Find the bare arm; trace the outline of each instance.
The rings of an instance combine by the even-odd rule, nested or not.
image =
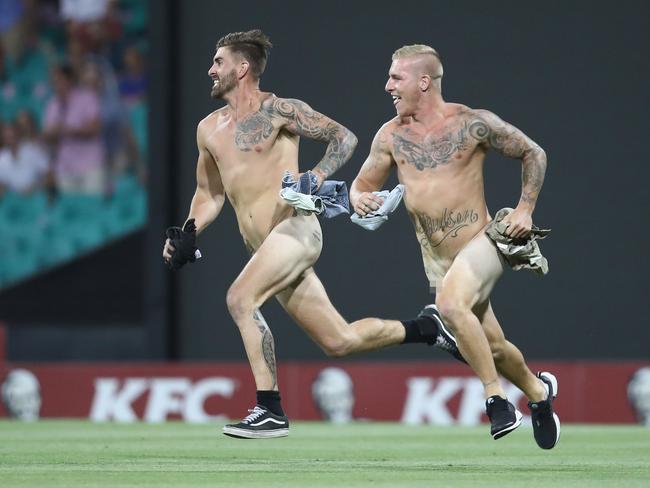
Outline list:
[[[272,103],[271,109],[274,116],[281,118],[285,121],[284,128],[290,132],[300,136],[329,143],[328,144],[325,154],[312,171],[318,176],[321,182],[329,177],[349,160],[357,144],[357,138],[350,130],[326,116],[314,110],[308,105],[300,100],[275,98]]]
[[[201,126],[197,130],[197,142],[199,153],[196,172],[197,186],[191,204],[188,219],[194,218],[197,229],[197,234],[207,227],[210,223],[216,219],[223,206],[225,198],[225,193],[218,167],[212,156],[203,141],[203,133]]]
[[[522,163],[522,190],[519,202],[515,210],[506,220],[511,223],[507,234],[517,237],[525,236],[530,230],[532,223],[532,214],[544,181],[547,164],[547,159],[544,150],[521,131],[515,127],[502,120],[493,113],[483,110],[476,110],[478,117],[471,122],[469,128],[471,134],[479,139],[486,147],[491,148],[508,157],[519,159]]]
[[[388,138],[386,134],[386,130],[383,126],[375,136],[372,143],[370,152],[367,158],[351,186],[350,193],[350,200],[357,214],[364,216],[369,212],[378,209],[382,202],[380,198],[372,194],[373,191],[380,190],[389,175],[394,162],[388,144]]]

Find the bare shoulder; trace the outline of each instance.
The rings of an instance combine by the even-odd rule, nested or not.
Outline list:
[[[197,131],[203,131],[209,128],[212,128],[219,119],[224,116],[227,110],[227,106],[225,106],[215,110],[203,118],[199,123],[197,127]]]
[[[291,117],[295,116],[296,112],[312,112],[311,107],[305,102],[296,98],[280,97],[272,93],[265,93],[262,103],[262,107],[264,110],[272,115],[284,117]]]

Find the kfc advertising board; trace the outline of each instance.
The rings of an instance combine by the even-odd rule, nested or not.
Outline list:
[[[242,417],[255,403],[255,386],[247,363],[214,363],[60,364],[4,364],[0,366],[3,399],[0,415],[27,419],[67,417],[86,418],[99,422],[161,422],[176,420],[198,423]],[[408,424],[473,425],[486,421],[481,383],[466,366],[454,363],[418,362],[332,362],[288,362],[279,364],[279,382],[285,410],[292,420],[314,420],[325,419],[335,422],[358,420],[400,421]],[[559,393],[555,406],[564,422],[597,423],[650,423],[650,362],[542,362],[530,364],[532,370],[549,370],[559,378]],[[527,414],[526,398],[511,384],[504,382],[509,399]]]

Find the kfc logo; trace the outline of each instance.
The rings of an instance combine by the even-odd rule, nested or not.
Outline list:
[[[414,377],[407,380],[407,396],[402,416],[401,421],[408,424],[422,424],[427,423],[437,425],[476,425],[481,423],[482,417],[485,412],[485,402],[482,384],[478,378],[468,377],[443,377],[435,379],[428,377]],[[505,381],[504,386],[509,400],[516,405],[522,396],[522,392],[513,385]],[[452,409],[448,403],[459,394],[460,396],[457,408]]]
[[[166,421],[169,415],[179,415],[186,422],[199,423],[225,418],[225,415],[209,415],[204,408],[206,400],[213,396],[229,399],[233,396],[237,386],[234,379],[222,377],[205,378],[194,383],[188,378],[128,378],[123,381],[117,378],[96,378],[95,383],[95,390],[90,415],[91,420],[100,422],[107,421],[132,422],[140,420],[133,407],[134,402],[148,394],[142,420],[156,423]]]

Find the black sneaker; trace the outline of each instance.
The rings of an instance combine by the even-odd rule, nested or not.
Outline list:
[[[539,447],[543,449],[551,449],[558,443],[560,436],[560,421],[558,417],[554,412],[552,404],[557,395],[558,389],[558,383],[556,378],[553,374],[546,372],[541,372],[536,375],[546,386],[548,393],[547,399],[539,402],[529,402],[528,405],[531,412],[533,430],[535,439]]]
[[[497,395],[489,397],[486,401],[486,411],[491,423],[491,434],[495,440],[504,436],[516,429],[522,423],[522,414],[517,410],[513,404]]]
[[[236,424],[228,424],[223,427],[223,433],[229,436],[239,438],[271,438],[288,436],[289,430],[289,422],[287,417],[274,414],[262,406],[256,405],[253,409],[249,409],[249,415],[240,422]]]
[[[435,304],[430,304],[425,306],[423,310],[419,313],[418,317],[427,317],[433,320],[438,325],[438,334],[435,340],[432,344],[437,348],[447,352],[453,356],[458,360],[466,364],[466,362],[459,351],[456,340],[452,333],[447,329],[442,320]]]

